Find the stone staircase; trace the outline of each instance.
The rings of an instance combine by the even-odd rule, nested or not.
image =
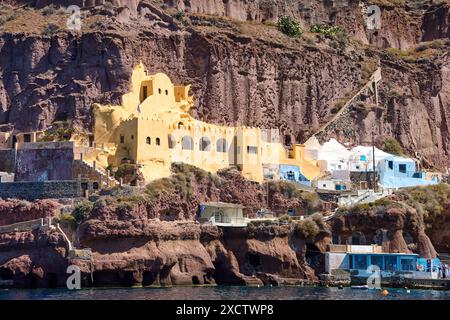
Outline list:
[[[103,186],[111,187],[118,186],[120,183],[115,179],[108,174],[106,170],[97,166],[96,166],[95,162],[92,164],[84,160],[80,159],[81,160],[73,160],[78,166],[78,171],[84,173],[81,173],[81,178],[86,177],[92,179],[100,178]]]
[[[371,76],[365,85],[345,103],[339,111],[328,121],[317,130],[312,136],[316,136],[320,142],[324,141],[324,137],[326,134],[327,129],[332,128],[337,125],[337,122],[346,115],[355,107],[356,103],[360,100],[363,95],[375,95],[375,100],[378,104],[378,93],[376,88],[378,82],[382,80],[381,71],[380,66]],[[384,109],[377,105],[376,108]]]

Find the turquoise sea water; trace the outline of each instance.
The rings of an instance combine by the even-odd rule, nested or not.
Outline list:
[[[384,297],[379,294],[380,290],[366,290],[347,288],[342,289],[321,287],[259,287],[219,286],[215,287],[182,287],[160,288],[101,288],[76,290],[58,289],[0,289],[0,300],[37,300],[42,299],[61,300],[186,300],[190,299],[201,300],[228,300],[232,299],[279,300],[377,300],[450,300],[450,291],[428,290],[417,290],[411,289],[409,293],[404,289],[398,289],[388,288],[389,295]]]

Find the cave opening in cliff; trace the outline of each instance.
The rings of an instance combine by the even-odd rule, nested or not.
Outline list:
[[[354,232],[348,239],[351,245],[366,245],[366,239],[363,233],[361,232]]]
[[[307,263],[311,267],[318,273],[324,273],[324,265],[325,261],[324,260],[324,256],[318,247],[313,243],[307,243],[306,246],[305,258]]]
[[[9,269],[4,267],[0,267],[0,279],[3,280],[13,280],[13,271]]]
[[[119,285],[123,287],[130,287],[134,284],[133,281],[133,275],[131,271],[122,272],[118,271],[94,271],[93,276],[95,286],[112,286]]]
[[[161,283],[165,283],[169,281],[170,279],[170,273],[172,269],[173,266],[169,265],[164,265],[160,272],[160,281]]]
[[[36,288],[38,283],[38,279],[36,275],[31,273],[30,273],[26,275],[24,281],[24,286],[27,288]]]
[[[56,288],[58,285],[58,278],[56,273],[49,273],[47,279],[47,287],[50,288]]]
[[[200,280],[199,280],[198,276],[193,276],[192,279],[192,283],[193,285],[197,285],[201,284]]]
[[[261,257],[257,254],[251,253],[247,253],[246,255],[246,259],[249,265],[253,267],[256,270],[260,268],[261,264]]]
[[[156,276],[153,272],[149,271],[144,271],[143,274],[142,286],[149,286],[153,284],[154,284],[155,280],[156,280]]]
[[[125,287],[129,287],[133,286],[134,282],[134,280],[133,273],[130,271],[125,271],[120,278],[120,286]]]

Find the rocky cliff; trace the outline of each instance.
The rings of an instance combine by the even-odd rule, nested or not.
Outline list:
[[[315,272],[308,264],[305,258],[308,241],[314,243],[314,239],[307,240],[299,236],[292,224],[283,225],[262,223],[250,225],[246,228],[226,229],[205,225],[192,221],[161,221],[157,219],[122,219],[119,212],[115,218],[104,221],[93,219],[86,220],[78,229],[79,246],[92,248],[92,260],[70,259],[67,254],[67,244],[60,233],[53,229],[6,233],[0,234],[0,277],[4,280],[13,280],[16,286],[32,287],[37,286],[42,287],[65,286],[66,269],[71,263],[79,266],[82,272],[83,286],[131,285],[181,285],[204,284],[298,284],[304,281],[317,279]],[[317,238],[320,247],[329,242],[331,238],[322,236]]]
[[[20,130],[45,129],[56,119],[70,118],[78,125],[90,129],[93,122],[91,108],[93,102],[119,102],[120,96],[128,90],[131,67],[142,60],[150,72],[164,71],[177,83],[193,83],[192,93],[195,97],[194,117],[216,123],[250,125],[280,129],[283,135],[291,135],[297,143],[304,141],[332,117],[337,105],[350,97],[367,79],[379,59],[384,77],[380,85],[380,103],[383,108],[352,111],[350,124],[354,129],[350,135],[337,131],[328,134],[354,144],[367,142],[372,130],[380,137],[393,136],[413,155],[422,159],[424,165],[444,168],[448,166],[449,146],[448,140],[449,120],[448,46],[445,41],[424,43],[449,36],[448,5],[413,1],[395,5],[382,4],[382,29],[374,32],[365,28],[364,11],[365,5],[350,0],[346,6],[335,3],[292,1],[160,1],[116,2],[117,7],[103,6],[91,7],[93,2],[83,2],[82,32],[65,30],[66,13],[20,8],[12,11],[6,7],[2,10],[5,19],[0,37],[0,68],[2,72],[0,83],[0,123],[9,124]],[[306,31],[300,39],[291,39],[279,32],[272,23],[283,13],[298,18]],[[330,22],[345,28],[349,37],[332,41],[322,35],[308,32],[310,25]],[[48,23],[59,25],[60,31],[49,31]],[[44,1],[35,3],[40,9],[49,3]],[[185,15],[177,15],[178,10],[186,10]]]
[[[13,280],[16,286],[63,286],[67,275],[65,271],[68,265],[74,264],[80,267],[83,277],[83,286],[131,285],[242,284],[298,284],[317,280],[319,274],[324,272],[324,254],[329,243],[380,244],[385,252],[404,252],[417,253],[423,257],[437,257],[436,247],[441,252],[448,250],[448,200],[450,196],[449,186],[441,185],[402,191],[373,203],[340,209],[327,223],[317,213],[302,221],[294,221],[286,217],[277,222],[265,220],[252,222],[245,228],[221,228],[196,222],[184,202],[172,201],[172,210],[182,213],[180,217],[169,219],[164,215],[154,216],[145,209],[148,199],[143,198],[102,196],[89,206],[84,204],[75,208],[72,215],[80,222],[74,242],[78,248],[91,248],[92,259],[71,259],[68,255],[68,243],[59,231],[45,226],[31,231],[3,232],[0,236],[0,278]],[[21,219],[36,218],[36,204],[31,204],[21,213]],[[61,222],[73,221],[63,214],[59,218]],[[3,206],[14,207],[15,203],[5,202]],[[157,199],[153,198],[151,204],[156,205]],[[161,197],[159,201],[166,202],[167,198]],[[47,212],[41,212],[42,217],[47,216]]]

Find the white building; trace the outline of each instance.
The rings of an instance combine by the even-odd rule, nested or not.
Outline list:
[[[337,170],[348,170],[349,166],[350,152],[347,148],[334,139],[330,139],[329,141],[323,144],[317,153],[317,159],[319,167],[323,170],[331,172]]]
[[[370,146],[358,146],[353,148],[350,152],[349,163],[349,170],[353,172],[358,172],[373,171],[373,148]],[[385,152],[375,147],[375,168],[379,162],[391,156],[391,154]]]

